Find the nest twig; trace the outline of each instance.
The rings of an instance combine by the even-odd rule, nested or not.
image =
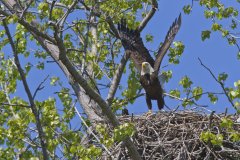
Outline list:
[[[225,115],[218,115],[214,114],[208,115],[190,111],[183,111],[179,112],[172,113],[168,112],[160,112],[156,114],[149,116],[145,115],[133,116],[122,116],[118,117],[121,123],[128,122],[134,123],[136,130],[136,134],[131,138],[136,145],[143,159],[148,160],[192,160],[219,159],[240,160],[240,142],[233,142],[229,135],[231,134],[229,130],[224,128],[225,127],[220,127],[220,124]],[[215,145],[210,142],[205,142],[200,139],[200,134],[204,131],[209,131],[214,134],[222,134],[223,138],[222,145]],[[123,160],[126,159],[130,159],[127,151],[123,143],[119,143],[112,146],[110,150],[115,159]],[[238,133],[240,133],[240,123],[235,123],[234,124],[232,129]],[[238,116],[231,115],[227,117],[235,122]],[[106,155],[98,159],[109,159]]]

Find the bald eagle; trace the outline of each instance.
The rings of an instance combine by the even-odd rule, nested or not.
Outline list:
[[[119,25],[118,23],[118,28],[119,34],[121,41],[126,53],[130,55],[131,60],[134,62],[135,66],[140,73],[140,82],[146,93],[146,102],[150,113],[152,109],[152,105],[151,100],[157,100],[157,102],[159,110],[161,110],[164,106],[163,90],[159,80],[158,74],[161,63],[164,56],[169,48],[175,37],[181,25],[181,13],[178,18],[174,21],[167,34],[163,43],[159,49],[155,60],[152,58],[148,50],[146,49],[140,36],[140,32],[136,29],[137,30],[132,30],[127,27],[125,19],[124,21],[123,19]]]

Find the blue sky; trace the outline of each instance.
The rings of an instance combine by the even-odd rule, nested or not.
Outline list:
[[[211,76],[200,64],[198,60],[198,57],[211,69],[216,76],[220,73],[225,72],[229,74],[229,76],[226,82],[226,86],[233,87],[234,82],[240,79],[240,69],[239,71],[240,62],[237,58],[237,48],[234,46],[229,46],[227,40],[223,39],[220,33],[212,33],[211,38],[203,42],[201,40],[201,31],[203,30],[210,29],[212,22],[204,18],[204,8],[195,3],[191,14],[189,15],[182,14],[182,25],[180,30],[175,39],[177,41],[182,41],[185,45],[185,50],[180,60],[180,65],[170,65],[163,70],[173,70],[173,78],[163,86],[168,93],[170,89],[182,89],[179,85],[180,79],[186,75],[190,77],[193,82],[193,87],[198,86],[203,87],[203,91],[216,92],[222,92],[220,87]],[[168,30],[172,23],[182,10],[184,5],[191,3],[191,1],[161,0],[159,3],[159,9],[156,13],[142,33],[143,38],[146,34],[150,34],[154,35],[154,41],[151,43],[145,43],[146,47],[151,50],[156,50],[165,37]],[[32,93],[48,74],[62,77],[64,84],[69,87],[68,82],[55,63],[47,63],[45,67],[48,70],[44,71],[32,70],[29,75],[27,80],[29,82]],[[214,105],[209,102],[208,98],[202,98],[198,103],[204,105],[209,105],[209,109],[216,110],[219,112],[224,112],[226,107],[229,107],[229,111],[233,114],[234,110],[225,96],[220,96],[218,102]],[[136,100],[134,104],[129,104],[127,107],[130,113],[139,114],[147,112],[147,107],[144,96]],[[54,95],[52,93],[59,91],[59,87],[53,87],[49,85],[50,80],[48,80],[44,89],[40,91],[36,99],[43,100]],[[180,102],[176,100],[165,98],[166,104],[172,108],[175,108]],[[16,95],[26,98],[26,95],[21,84],[19,84]],[[239,6],[239,4],[234,1],[228,1],[227,6]],[[168,57],[166,56],[161,66],[168,65]],[[153,110],[157,112],[157,106],[155,102],[153,104]],[[122,83],[126,80],[126,76],[123,76]],[[229,22],[224,22],[223,25],[229,25]],[[106,90],[103,97],[105,98],[108,90]],[[30,59],[34,59],[33,55],[30,55]],[[35,44],[30,43],[29,46],[33,46]],[[58,108],[63,108],[59,104]],[[10,49],[9,48],[5,48],[6,51]]]

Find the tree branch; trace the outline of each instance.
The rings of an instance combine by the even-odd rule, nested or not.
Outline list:
[[[223,83],[218,80],[213,73],[208,67],[203,64],[200,58],[198,58],[199,61],[202,66],[207,70],[208,70],[208,71],[212,76],[217,83],[220,84],[220,85],[224,92],[228,100],[232,106],[236,109],[236,108],[228,94],[225,88]]]
[[[43,130],[40,119],[38,113],[36,105],[35,105],[33,97],[31,93],[26,79],[25,76],[24,72],[20,64],[19,57],[18,59],[18,54],[14,43],[7,25],[4,19],[3,21],[3,25],[5,29],[7,37],[8,37],[10,44],[14,54],[14,59],[18,70],[23,83],[24,88],[29,100],[31,109],[36,121],[37,129],[38,129],[39,137],[42,149],[43,157],[44,160],[48,160],[49,154],[48,156],[47,150],[47,146]]]
[[[38,86],[33,95],[33,99],[35,99],[36,96],[38,91],[42,90],[44,87],[45,86],[41,86],[46,82],[47,78],[48,80],[49,74]]]
[[[150,10],[146,16],[142,21],[140,25],[138,27],[138,31],[141,32],[145,27],[149,21],[153,16],[158,8],[158,4],[156,0],[151,0],[152,6],[151,10]]]
[[[54,6],[56,2],[56,0],[53,0],[51,3],[51,5],[49,13],[49,19],[51,22],[52,18],[52,13]]]
[[[123,71],[127,62],[129,58],[129,55],[126,51],[122,58],[114,75],[110,88],[108,93],[107,100],[106,100],[108,105],[110,106],[117,90],[119,84],[122,76]]]
[[[78,1],[79,0],[74,0],[74,1],[70,6],[67,11],[62,17],[63,18],[59,18],[61,19],[56,23],[60,25],[59,26],[61,29],[62,31],[62,28],[66,19],[69,14],[73,9],[76,5]]]
[[[107,16],[106,20],[112,32],[113,32],[115,37],[118,38],[120,37],[118,31],[115,26],[110,16]]]

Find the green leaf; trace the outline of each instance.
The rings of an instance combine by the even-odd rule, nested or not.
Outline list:
[[[234,81],[234,86],[238,88],[240,88],[240,80],[239,80],[235,82]]]
[[[128,136],[133,136],[135,133],[135,128],[133,123],[125,123],[121,125],[114,129],[114,139],[117,141],[121,141],[127,137]]]
[[[55,76],[51,77],[51,79],[50,84],[54,86],[56,86],[56,84],[59,80],[59,77],[56,77]]]
[[[206,142],[206,143],[210,141],[213,145],[222,146],[223,139],[223,135],[222,134],[218,134],[216,135],[212,133],[209,131],[203,131],[200,136],[200,139],[205,142]]]
[[[215,16],[215,12],[211,10],[206,10],[205,9],[204,14],[207,19],[209,18],[213,18]]]
[[[42,2],[43,3],[39,3],[38,8],[39,12],[42,13],[46,12],[49,8],[49,7],[48,3]]]
[[[190,13],[192,9],[191,5],[185,5],[183,8],[183,10],[185,14],[190,14]]]
[[[236,39],[233,37],[231,37],[227,39],[229,44],[231,45],[235,45],[236,43]]]
[[[0,38],[3,38],[5,34],[5,30],[1,30],[3,31],[0,31]]]
[[[169,82],[169,81],[172,77],[172,70],[167,70],[169,71],[162,71],[162,74],[164,78],[164,81]]]
[[[47,55],[47,53],[46,52],[36,51],[34,54],[35,57],[40,58],[46,59]]]
[[[146,41],[149,42],[153,42],[153,36],[149,34],[147,34],[146,37]]]
[[[211,29],[214,31],[220,30],[221,28],[221,26],[217,23],[215,23],[213,24]]]
[[[132,61],[131,62],[129,65],[129,69],[130,67],[131,72],[128,78],[128,88],[122,92],[122,96],[123,96],[130,100],[129,102],[132,103],[136,100],[135,99],[131,97],[135,97],[137,95],[137,91],[141,88],[141,86],[138,79],[139,77],[138,73],[136,72],[135,67]]]
[[[75,146],[71,146],[70,148],[70,152],[73,154],[77,152],[77,147]]]
[[[222,36],[225,37],[229,35],[229,31],[227,30],[222,30]]]
[[[182,106],[185,107],[189,105],[190,106],[194,104],[193,100],[191,100],[184,98],[183,103],[182,101]]]
[[[236,142],[240,141],[240,133],[234,132],[230,134],[230,137],[232,142]]]
[[[55,21],[56,20],[61,17],[62,17],[64,13],[62,8],[54,8],[52,11],[52,17]]]
[[[171,89],[170,94],[176,97],[180,98],[180,91],[176,89],[177,90],[172,90]]]
[[[212,93],[208,93],[208,96],[211,102],[211,103],[215,104],[218,100],[218,97]]]
[[[179,59],[183,52],[184,52],[185,46],[182,42],[178,41],[179,42],[173,42],[174,47],[172,48],[171,46],[169,49],[170,53],[168,54],[169,60],[169,62],[175,64],[179,64]]]
[[[44,62],[38,62],[37,66],[36,67],[41,70],[43,70],[45,65],[44,66]]]
[[[190,79],[189,77],[185,76],[180,80],[179,84],[183,86],[184,89],[189,88],[190,88],[193,83]]]
[[[219,74],[218,77],[218,81],[223,82],[227,79],[228,75],[229,74],[227,74],[223,72],[224,73]]]
[[[238,52],[237,55],[237,59],[240,60],[240,52]]]
[[[207,30],[204,31],[203,30],[201,35],[202,41],[203,41],[210,38],[211,31]]]
[[[202,133],[201,131],[200,138],[201,140],[205,142],[207,142],[211,140],[211,138],[212,140],[215,135],[209,131],[203,131]]]
[[[28,62],[25,66],[26,73],[28,73],[32,67],[32,64]]]
[[[219,134],[215,135],[213,139],[211,141],[212,144],[218,146],[222,146],[223,139],[223,135],[222,134]]]
[[[220,124],[221,127],[223,128],[232,129],[233,125],[234,124],[232,120],[228,118],[223,118]]]
[[[231,27],[232,29],[236,29],[237,25],[237,23],[233,18],[232,21]]]
[[[202,94],[203,91],[201,87],[195,87],[192,91],[193,96],[195,100],[199,100],[201,98]]]
[[[237,98],[240,98],[240,90],[231,90],[229,93],[230,98],[233,100]]]

